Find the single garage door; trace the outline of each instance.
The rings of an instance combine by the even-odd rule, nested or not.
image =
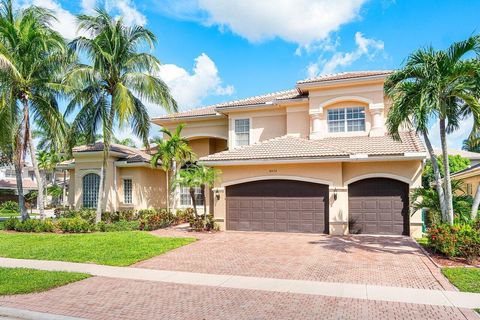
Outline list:
[[[359,234],[377,234],[400,235],[409,235],[409,202],[408,195],[409,185],[400,181],[386,178],[372,178],[358,181],[353,183],[348,186],[349,203],[349,225],[350,233]]]
[[[273,180],[266,180],[249,182],[226,187],[226,230],[285,232],[328,233],[328,185],[289,180]]]

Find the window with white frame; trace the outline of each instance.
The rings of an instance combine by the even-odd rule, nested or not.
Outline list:
[[[124,179],[123,182],[124,199],[124,203],[127,204],[131,204],[133,203],[132,192],[132,179]]]
[[[250,141],[250,119],[235,119],[234,122],[234,136],[235,146],[240,146],[249,145]]]
[[[180,205],[183,206],[191,206],[193,205],[190,193],[189,187],[182,187],[184,186],[180,187]],[[197,206],[202,205],[203,205],[203,200],[201,195],[201,191],[200,187],[195,187],[194,190],[195,190],[195,194],[196,204]]]
[[[99,188],[100,182],[100,178],[98,174],[90,173],[83,176],[83,195],[82,193],[83,207],[86,208],[96,208],[98,199]]]
[[[352,132],[365,131],[365,107],[350,107],[348,108],[340,108],[332,109],[328,110],[328,116],[327,120],[328,124],[328,132],[332,133],[345,132]]]

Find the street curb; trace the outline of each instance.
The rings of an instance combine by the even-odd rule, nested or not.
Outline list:
[[[0,316],[14,317],[16,318],[28,320],[87,320],[84,318],[72,317],[68,316],[52,314],[21,309],[5,307],[0,307]]]

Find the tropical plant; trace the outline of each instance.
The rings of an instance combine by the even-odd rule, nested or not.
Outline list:
[[[157,145],[155,153],[152,157],[151,162],[151,167],[160,167],[166,172],[167,204],[167,210],[169,210],[173,183],[172,183],[176,176],[177,170],[188,162],[194,161],[195,156],[191,148],[188,143],[188,140],[182,137],[181,133],[184,126],[182,123],[181,125],[177,126],[173,132],[163,127],[161,131],[166,139],[159,140],[155,141]]]
[[[414,212],[424,209],[428,209],[428,223],[429,225],[441,223],[442,220],[439,195],[436,189],[417,188],[413,190],[410,197],[411,199],[411,205]],[[460,180],[452,180],[453,201],[454,215],[454,221],[457,223],[466,223],[470,221],[470,210],[473,202],[472,197],[466,194],[463,189],[463,182]]]
[[[385,82],[385,93],[394,101],[388,116],[387,123],[388,130],[394,137],[399,138],[398,132],[400,127],[404,124],[413,128],[424,137],[434,168],[437,189],[439,193],[443,219],[450,224],[453,224],[453,204],[446,135],[458,129],[460,121],[466,116],[473,115],[474,121],[473,135],[480,127],[480,105],[478,101],[479,96],[480,72],[480,61],[474,58],[466,58],[470,54],[475,53],[479,46],[478,37],[472,37],[464,41],[453,43],[447,50],[435,50],[431,47],[418,50],[409,56],[404,67],[390,75]],[[438,121],[443,158],[445,162],[445,176],[441,184],[440,173],[428,136],[428,123],[433,120]]]
[[[459,155],[448,155],[449,161],[450,172],[454,173],[467,168],[470,166],[470,160]],[[435,181],[433,169],[431,160],[427,160],[425,164],[424,169],[422,175],[422,184],[424,188],[430,188],[432,183]],[[444,170],[443,161],[441,156],[436,156],[441,177],[444,177]]]
[[[17,173],[17,181],[18,195],[23,194],[21,179],[21,169],[24,163],[26,150],[29,150],[37,181],[39,191],[39,206],[40,214],[44,216],[43,199],[43,187],[37,162],[35,158],[36,152],[32,138],[31,121],[41,121],[50,127],[52,131],[61,132],[63,123],[61,114],[58,108],[56,97],[60,88],[59,84],[65,66],[69,61],[70,57],[64,40],[60,34],[52,29],[50,25],[55,18],[48,10],[33,6],[14,9],[11,0],[5,0],[0,3],[0,102],[3,108],[11,109],[10,114],[17,118],[15,140],[13,144],[15,164]],[[27,217],[21,196],[19,198],[22,208],[22,217]]]
[[[480,153],[480,139],[478,136],[478,134],[474,135],[472,135],[467,139],[463,140],[462,149],[467,151]]]
[[[151,54],[138,51],[143,47],[153,48],[156,37],[152,32],[141,26],[126,26],[121,18],[113,19],[104,9],[97,9],[95,16],[83,15],[78,16],[79,29],[90,36],[79,36],[71,42],[70,46],[73,50],[83,53],[91,64],[78,64],[66,75],[65,84],[72,89],[73,97],[71,102],[67,107],[66,114],[72,113],[77,106],[81,107],[71,127],[71,136],[84,132],[90,142],[100,129],[103,137],[103,160],[100,175],[100,182],[96,217],[96,221],[100,222],[104,199],[107,161],[113,136],[112,136],[114,125],[130,126],[134,133],[147,145],[150,126],[149,115],[143,101],[160,105],[169,112],[177,110],[176,102],[172,97],[166,84],[155,75],[159,71],[160,62]]]
[[[175,181],[174,185],[179,185],[177,186],[188,188],[192,203],[194,212],[195,218],[199,218],[198,217],[197,203],[195,193],[195,188],[200,185],[196,171],[190,168],[185,169],[181,169],[179,173],[179,177]]]
[[[64,152],[67,148],[66,149],[67,138],[64,131],[60,132],[52,130],[52,128],[46,123],[42,121],[35,121],[35,128],[32,132],[32,139],[38,139],[37,148],[41,151],[52,153]],[[64,121],[62,125],[63,129],[68,127],[68,125],[65,121],[62,116],[61,121]]]
[[[204,216],[205,222],[207,221],[206,202],[206,189],[210,190],[214,185],[215,182],[218,178],[220,171],[211,167],[200,165],[196,165],[194,168],[195,174],[199,183],[201,194],[203,200],[204,210]]]

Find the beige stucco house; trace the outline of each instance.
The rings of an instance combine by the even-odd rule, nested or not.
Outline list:
[[[458,193],[464,193],[473,197],[475,195],[480,184],[480,164],[478,163],[470,167],[452,174],[451,177],[454,180],[462,180],[462,190]]]
[[[236,230],[344,234],[349,233],[421,235],[421,213],[411,213],[409,206],[409,191],[421,185],[422,167],[426,154],[422,143],[413,132],[402,132],[400,141],[395,141],[385,133],[385,120],[390,106],[383,93],[383,84],[390,71],[367,71],[333,74],[297,82],[293,89],[219,104],[152,119],[153,123],[171,129],[182,123],[186,125],[183,133],[199,157],[199,162],[220,169],[221,174],[207,201],[207,207],[223,230]],[[110,174],[107,209],[130,207],[157,206],[165,203],[164,172],[159,169],[151,169],[148,164],[148,154],[134,155],[139,150],[118,150],[112,154],[109,164]],[[72,205],[81,206],[85,197],[85,176],[99,170],[99,146],[74,149],[75,162],[69,164],[72,178],[70,200]],[[189,199],[181,188],[177,188],[176,206],[189,205]],[[124,201],[126,187],[132,195],[130,203]]]

